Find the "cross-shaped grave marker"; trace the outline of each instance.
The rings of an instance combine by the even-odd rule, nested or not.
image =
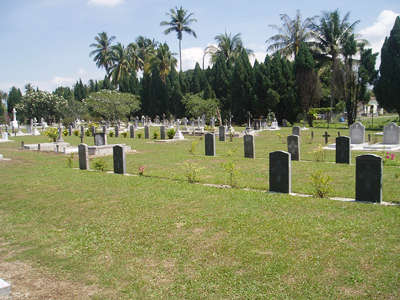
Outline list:
[[[328,144],[328,137],[329,139],[330,135],[328,135],[327,131],[324,132],[326,133],[322,136],[325,137],[325,144]]]

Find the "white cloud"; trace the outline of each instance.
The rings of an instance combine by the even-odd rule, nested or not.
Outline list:
[[[78,74],[81,75],[85,75],[86,73],[84,69],[82,68],[78,70]]]
[[[378,17],[377,21],[371,26],[361,30],[359,32],[362,38],[368,40],[370,44],[369,47],[373,49],[373,52],[380,52],[383,44],[386,37],[390,35],[390,32],[393,27],[396,17],[400,14],[389,10],[383,10]],[[380,63],[380,55],[377,60],[377,67]]]
[[[124,3],[124,0],[89,0],[87,3],[87,5],[100,6],[106,6],[111,7],[119,5]]]
[[[60,86],[68,86],[72,85],[75,81],[74,78],[70,77],[65,78],[61,77],[55,76],[53,80],[50,81],[51,84],[57,87]]]
[[[199,63],[201,68],[203,68],[203,61],[204,49],[199,47],[192,47],[194,48],[190,48],[182,49],[182,68],[184,71],[190,69],[194,69],[197,61]],[[208,59],[207,56],[204,59],[204,68],[207,68],[209,64],[209,57]],[[177,56],[178,62],[177,71],[179,71],[179,53]]]

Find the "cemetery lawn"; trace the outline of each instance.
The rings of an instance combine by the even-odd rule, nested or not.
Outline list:
[[[78,170],[77,155],[73,160],[73,169],[67,166],[68,155],[17,150],[21,142],[29,143],[48,142],[44,135],[12,138],[16,142],[0,144],[0,154],[13,160],[0,162],[0,256],[11,262],[27,262],[36,269],[51,272],[59,280],[66,280],[96,287],[96,293],[86,299],[382,299],[398,299],[400,295],[399,281],[400,267],[400,207],[338,201],[318,198],[268,193],[268,153],[277,150],[287,151],[286,138],[292,128],[284,128],[280,131],[264,132],[255,137],[256,159],[243,159],[243,138],[236,138],[231,142],[219,142],[216,137],[216,157],[204,157],[204,139],[190,136],[189,140],[170,143],[155,143],[151,140],[108,137],[108,144],[128,143],[138,152],[127,154],[127,172],[135,176]],[[292,162],[292,193],[311,195],[310,175],[319,169],[332,177],[333,190],[328,196],[355,199],[355,157],[366,152],[352,152],[352,165],[336,165],[334,151],[325,151],[325,162],[316,162],[315,150],[324,143],[323,135],[327,130],[333,143],[338,131],[347,136],[349,130],[317,128],[301,132],[301,162]],[[383,178],[383,201],[400,203],[400,154],[396,151],[395,160],[384,163]],[[219,188],[214,186],[229,184],[229,173],[221,167],[221,162],[232,162],[239,171],[236,177],[237,188]],[[183,162],[198,164],[197,183],[189,184],[182,168]],[[65,141],[76,145],[81,141],[76,137],[64,137]],[[139,166],[145,166],[145,176],[137,176]],[[107,156],[108,169],[112,171],[112,156]],[[189,153],[192,141],[197,142],[193,155]],[[92,146],[94,138],[85,138],[84,142]]]

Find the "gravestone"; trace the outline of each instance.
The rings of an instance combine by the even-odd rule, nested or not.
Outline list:
[[[72,125],[69,125],[68,130],[69,137],[70,136],[72,136],[72,128],[73,130]]]
[[[350,137],[342,136],[336,138],[336,163],[349,164],[350,164],[351,160],[351,144]]]
[[[370,154],[362,155],[356,157],[356,201],[361,201],[376,202],[380,203],[382,200],[382,181],[383,161],[382,157],[376,155]]]
[[[287,121],[288,120],[284,119],[282,121],[282,127],[287,127]]]
[[[220,127],[219,125],[219,141],[221,141],[225,142],[226,138],[225,131],[225,126],[221,125]]]
[[[283,151],[277,151],[269,153],[269,181],[270,191],[285,193],[291,193],[291,154],[287,152]]]
[[[212,133],[208,133],[206,134],[205,135],[205,155],[208,156],[215,156],[216,154],[215,139],[215,135]]]
[[[298,126],[293,126],[292,131],[292,135],[295,135],[300,136],[300,127]]]
[[[114,173],[117,174],[126,174],[126,163],[124,147],[120,145],[115,145],[113,148],[113,155]]]
[[[119,137],[119,126],[115,126],[115,137]]]
[[[103,133],[107,133],[107,126],[105,125],[102,126],[102,131]]]
[[[8,141],[8,133],[7,132],[3,132],[2,135],[2,140],[7,141]]]
[[[60,125],[58,128],[58,137],[57,142],[64,142],[64,141],[62,137],[63,133],[62,135],[62,128]]]
[[[164,125],[160,126],[160,138],[161,140],[165,140],[166,138],[166,130]]]
[[[150,128],[147,124],[145,127],[144,134],[145,132],[145,139],[150,139]]]
[[[80,126],[81,136],[84,136],[85,135],[84,126]]]
[[[107,134],[103,132],[100,133],[96,132],[94,134],[94,145],[97,146],[102,146],[107,145]]]
[[[291,155],[291,160],[299,161],[300,159],[300,139],[298,135],[289,135],[287,138],[288,151]]]
[[[254,136],[250,134],[247,134],[243,136],[244,140],[244,157],[247,158],[255,158],[255,141]]]
[[[384,125],[383,136],[383,144],[393,144],[395,145],[400,144],[400,127],[396,124],[392,122],[385,126]]]
[[[261,121],[258,119],[254,120],[253,119],[254,125],[254,130],[260,130],[261,128]]]
[[[361,144],[365,143],[365,126],[360,123],[361,122],[356,121],[356,122],[350,125],[349,128],[349,135],[351,139],[351,144]]]
[[[32,125],[28,125],[27,128],[27,132],[28,134],[32,133]],[[0,134],[1,132],[1,127],[0,129]]]
[[[330,136],[330,134],[329,136],[327,131],[324,132],[326,133],[322,136],[325,138],[325,144],[328,144],[328,139]]]
[[[89,165],[88,150],[88,146],[85,144],[82,144],[78,145],[79,166],[79,169],[84,170],[89,170]],[[40,151],[40,148],[37,149]]]
[[[95,126],[91,126],[91,132],[93,136],[96,131],[96,127]]]
[[[135,129],[133,125],[130,125],[130,138],[135,138]]]

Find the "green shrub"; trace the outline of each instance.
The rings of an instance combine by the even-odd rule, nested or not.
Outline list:
[[[310,175],[310,182],[309,184],[314,188],[313,195],[316,197],[322,198],[326,198],[329,193],[332,192],[332,178],[330,175],[326,175],[320,170],[319,170]]]
[[[85,136],[90,137],[91,136],[91,132],[90,129],[87,129],[85,132]]]
[[[140,139],[142,137],[143,133],[137,133],[137,137]]]
[[[167,130],[166,133],[169,139],[173,139],[174,136],[176,132],[174,128],[171,128]]]
[[[73,133],[73,135],[78,137],[80,133],[80,131],[78,130],[74,130]]]
[[[192,141],[190,151],[189,149],[189,153],[193,155],[195,154],[195,150],[196,146],[197,145],[199,141]]]
[[[228,172],[229,176],[229,185],[232,187],[237,187],[237,183],[236,178],[237,180],[237,174],[239,174],[240,170],[236,168],[235,164],[231,161],[227,161],[229,162],[222,162],[220,163],[221,167],[225,169]]]
[[[122,132],[121,135],[122,136],[125,138],[126,138],[128,133],[126,132]]]
[[[326,150],[323,146],[319,145],[318,148],[314,149],[311,153],[313,153],[317,162],[324,162],[326,157]]]
[[[94,160],[93,167],[94,169],[100,171],[104,172],[104,170],[105,172],[108,166],[107,163],[104,159],[104,158],[101,157],[99,158],[95,161]]]
[[[110,131],[109,134],[110,137],[113,137],[114,136],[114,132],[112,131]]]
[[[198,163],[190,163],[184,162],[181,166],[184,172],[185,177],[187,178],[189,183],[194,183],[196,180],[197,175],[200,170],[204,168],[198,168]]]
[[[156,139],[159,137],[160,133],[157,131],[156,130],[153,134],[153,138]]]

